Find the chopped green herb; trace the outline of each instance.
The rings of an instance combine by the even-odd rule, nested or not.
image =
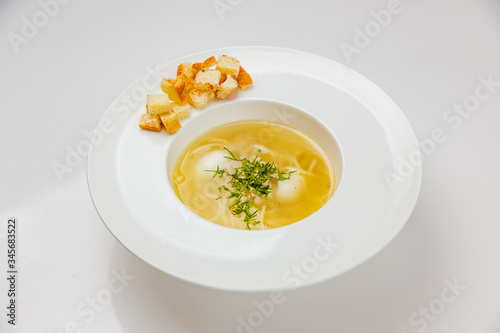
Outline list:
[[[223,156],[226,158],[233,161],[241,162],[241,166],[235,168],[235,170],[232,174],[218,166],[216,170],[204,170],[208,172],[214,172],[214,179],[217,175],[221,177],[225,174],[231,177],[227,184],[232,188],[228,188],[225,184],[221,186],[217,189],[221,192],[225,191],[229,193],[227,199],[235,199],[228,208],[232,214],[238,217],[244,214],[244,221],[248,229],[250,229],[250,223],[254,226],[262,222],[255,219],[258,213],[257,209],[251,210],[257,196],[263,196],[266,200],[271,191],[270,180],[284,181],[290,179],[291,174],[297,171],[281,172],[275,164],[270,162],[264,162],[261,158],[255,157],[252,161],[246,158],[238,159],[228,148],[224,147],[230,156]],[[251,197],[251,200],[245,201],[242,200],[243,196]],[[259,148],[256,152],[262,152]]]
[[[220,178],[221,177],[224,175],[225,171],[226,170],[220,169],[219,170],[219,166],[217,166],[217,170],[204,170],[209,172],[213,172],[215,173],[213,177],[214,179],[218,174]]]

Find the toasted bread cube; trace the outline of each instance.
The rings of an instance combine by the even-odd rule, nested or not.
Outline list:
[[[203,62],[204,68],[205,69],[207,69],[211,67],[216,64],[216,58],[213,56],[212,56],[208,58]]]
[[[192,78],[193,81],[195,79],[197,75],[200,70],[201,69],[197,69],[193,67],[192,70],[192,74],[193,74],[191,78]]]
[[[182,63],[178,66],[177,73],[177,78],[180,78],[183,74],[190,78],[194,79],[193,69],[191,63]]]
[[[227,79],[221,84],[216,92],[216,97],[220,99],[224,99],[225,98],[233,92],[238,86],[238,82],[231,76],[227,76]]]
[[[253,82],[249,74],[240,66],[239,73],[237,76],[237,79],[239,88],[243,90],[249,87],[253,84]]]
[[[159,116],[156,114],[146,113],[141,115],[141,119],[139,124],[139,128],[152,131],[161,131],[161,122]]]
[[[216,69],[220,71],[223,74],[231,75],[236,76],[239,74],[240,66],[240,64],[238,60],[234,58],[224,55],[223,55],[217,60],[216,65]]]
[[[201,108],[203,107],[210,101],[214,98],[214,93],[213,91],[207,90],[203,91],[198,89],[192,89],[188,94],[187,100],[189,104],[196,108]]]
[[[214,65],[216,64],[216,60],[214,56],[212,56],[208,58],[202,63],[200,63],[198,62],[193,64],[192,68],[199,71],[203,70],[208,69]]]
[[[221,74],[221,78],[219,82],[219,86],[220,85],[225,82],[228,76],[227,74]]]
[[[221,74],[218,70],[210,69],[208,70],[203,70],[199,72],[198,73],[195,79],[196,87],[197,89],[202,90],[209,90],[214,91],[218,88],[220,79],[221,79]]]
[[[187,101],[189,92],[195,88],[195,81],[187,76],[183,74],[180,78],[184,83],[184,87],[181,94],[181,103],[183,103]]]
[[[203,63],[199,62],[197,62],[192,65],[192,70],[196,72],[196,74],[199,70],[200,71],[204,69]]]
[[[191,111],[191,105],[187,103],[182,103],[184,104],[173,104],[172,107],[172,112],[176,114],[178,119],[181,120],[189,116]]]
[[[180,79],[174,79],[168,78],[170,79],[163,79],[161,82],[161,88],[164,93],[167,94],[169,99],[175,103],[181,103],[181,94],[183,89],[185,85],[184,81]]]
[[[169,134],[171,134],[177,131],[182,127],[176,114],[172,112],[172,113],[167,114],[163,114],[159,116],[164,126]]]
[[[171,102],[166,94],[157,94],[155,95],[148,95],[147,98],[146,106],[148,111],[148,113],[155,114],[171,113]]]

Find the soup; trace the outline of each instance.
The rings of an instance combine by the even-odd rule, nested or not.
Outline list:
[[[216,127],[204,133],[191,142],[178,158],[173,171],[173,188],[177,196],[190,210],[209,221],[232,228],[257,230],[280,227],[302,220],[322,207],[331,197],[335,188],[335,174],[331,160],[323,149],[311,138],[297,129],[276,122],[252,120],[235,122]]]

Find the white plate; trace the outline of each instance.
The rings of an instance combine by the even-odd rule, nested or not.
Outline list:
[[[291,288],[313,284],[339,275],[367,260],[390,242],[405,224],[417,200],[421,181],[420,155],[417,140],[406,118],[394,102],[380,89],[367,79],[347,67],[324,58],[295,50],[265,47],[235,47],[204,52],[175,60],[144,76],[123,92],[104,114],[94,135],[88,157],[87,171],[90,192],[97,211],[108,228],[121,243],[140,258],[161,270],[182,279],[210,287],[240,291],[260,291]],[[267,100],[297,107],[323,122],[335,136],[343,152],[343,167],[340,185],[331,200],[316,213],[304,220],[285,227],[261,231],[237,230],[220,226],[202,219],[185,208],[172,191],[167,173],[167,158],[173,139],[190,130],[189,123],[216,113],[224,104]],[[145,94],[160,93],[159,80],[163,77],[175,77],[177,65],[182,62],[195,62],[224,53],[237,58],[253,78],[254,87],[238,92],[230,100],[210,103],[203,111],[194,110],[191,117],[182,121],[183,127],[176,135],[139,130],[139,115],[144,112]]]

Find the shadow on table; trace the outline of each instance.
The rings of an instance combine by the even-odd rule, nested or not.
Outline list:
[[[432,235],[419,220],[427,217],[423,209],[414,214],[400,235],[386,248],[365,264],[339,277],[320,284],[284,293],[284,302],[271,308],[269,303],[270,293],[240,293],[219,291],[187,283],[157,270],[139,259],[118,243],[114,248],[111,264],[113,268],[124,267],[127,273],[134,277],[120,294],[116,294],[113,302],[114,310],[124,332],[194,332],[198,333],[227,332],[249,333],[258,332],[342,332],[401,333],[405,330],[409,333],[416,330],[408,326],[408,317],[420,307],[423,292],[437,277],[432,277],[439,255],[439,244],[433,243]]]

